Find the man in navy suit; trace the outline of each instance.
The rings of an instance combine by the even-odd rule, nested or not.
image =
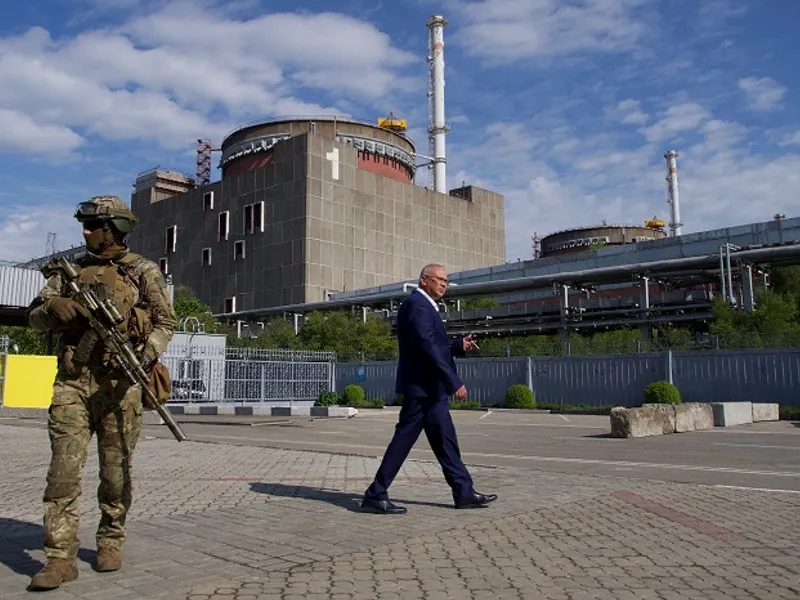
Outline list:
[[[431,264],[422,269],[419,280],[419,287],[411,293],[401,305],[397,317],[397,335],[399,347],[399,360],[396,378],[396,393],[403,394],[403,404],[393,438],[388,447],[373,482],[366,491],[361,506],[380,513],[406,513],[406,508],[396,505],[389,500],[388,489],[423,429],[443,471],[445,479],[451,488],[456,509],[484,507],[496,499],[497,495],[485,495],[475,491],[472,479],[461,458],[455,428],[450,414],[448,396],[453,395],[460,400],[466,399],[467,390],[457,373],[453,355],[464,356],[466,351],[477,347],[470,336],[449,342],[444,324],[439,314],[436,302],[444,296],[448,283],[444,267],[437,264]]]

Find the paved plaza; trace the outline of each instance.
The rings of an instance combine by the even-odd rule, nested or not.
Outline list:
[[[145,427],[135,460],[134,498],[122,571],[100,575],[91,569],[95,549],[97,458],[93,449],[85,471],[78,579],[44,595],[49,599],[259,599],[290,600],[457,599],[800,598],[800,428],[785,422],[637,440],[612,440],[602,434],[608,417],[469,413],[455,415],[465,456],[479,489],[501,496],[489,509],[454,511],[448,489],[423,437],[392,488],[392,499],[410,508],[407,515],[389,516],[360,513],[359,499],[379,464],[379,455],[391,435],[395,411],[364,411],[354,419],[229,419],[183,422],[191,441],[178,444],[163,427]],[[44,420],[1,417],[2,461],[0,465],[0,599],[35,597],[24,588],[42,563],[41,502],[49,452]]]

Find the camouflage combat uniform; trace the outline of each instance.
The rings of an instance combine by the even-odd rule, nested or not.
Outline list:
[[[82,474],[92,433],[97,435],[100,483],[96,496],[102,514],[96,534],[99,564],[104,556],[110,565],[97,570],[114,570],[119,567],[121,550],[125,535],[125,522],[132,498],[131,464],[142,421],[142,392],[139,385],[132,386],[121,372],[108,365],[109,354],[102,342],[88,345],[89,353],[81,349],[81,340],[93,334],[86,320],[65,328],[51,310],[53,300],[68,295],[60,272],[55,272],[32,304],[28,316],[30,325],[38,330],[58,331],[58,370],[54,384],[48,427],[52,454],[44,497],[45,554],[50,559],[67,559],[72,566],[78,549],[79,502]],[[111,298],[126,321],[119,326],[142,356],[151,361],[161,355],[172,338],[177,320],[169,298],[165,281],[157,264],[122,247],[100,257],[90,253],[78,263],[80,284],[91,286],[100,299]],[[49,589],[77,577],[77,571],[66,562],[54,560],[56,576],[47,577],[38,573],[40,588]]]

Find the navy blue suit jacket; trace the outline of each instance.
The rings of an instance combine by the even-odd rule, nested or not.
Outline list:
[[[397,321],[397,335],[399,347],[399,359],[396,378],[396,392],[408,398],[428,398],[432,400],[443,399],[457,391],[463,384],[457,372],[453,356],[464,356],[463,341],[458,339],[451,342],[448,337],[445,326],[438,312],[421,292],[415,290],[403,302],[398,310]]]

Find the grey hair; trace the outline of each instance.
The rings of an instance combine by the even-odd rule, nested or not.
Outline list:
[[[420,279],[427,275],[427,271],[432,268],[440,268],[444,270],[444,266],[440,264],[436,263],[431,263],[429,264],[428,264],[421,270],[419,278]]]

